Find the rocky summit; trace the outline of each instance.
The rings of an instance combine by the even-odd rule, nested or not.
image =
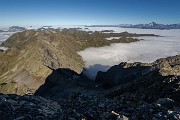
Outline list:
[[[106,72],[99,71],[95,81],[90,80],[82,73],[84,63],[80,56],[76,52],[82,50],[88,47],[98,47],[119,42],[127,43],[137,41],[137,39],[133,39],[133,37],[142,36],[149,36],[147,35],[125,33],[110,33],[92,32],[90,33],[73,29],[65,29],[61,31],[52,29],[47,30],[30,30],[18,33],[15,34],[1,45],[9,49],[0,53],[0,93],[0,120],[180,120],[180,55],[173,56],[159,59],[151,63],[139,63],[141,62],[129,63],[124,62],[117,65],[113,66]],[[109,41],[105,39],[109,37],[121,37],[121,39]]]

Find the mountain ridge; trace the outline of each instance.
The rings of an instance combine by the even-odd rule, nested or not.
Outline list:
[[[162,24],[154,22],[150,22],[152,23],[142,24],[126,24],[112,25],[96,25],[84,26],[87,27],[115,27],[128,28],[132,28],[147,29],[158,29],[163,30],[176,29],[180,29],[180,24],[179,23],[175,24]]]

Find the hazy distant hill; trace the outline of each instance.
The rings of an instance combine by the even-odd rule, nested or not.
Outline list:
[[[88,27],[116,27],[129,28],[133,28],[148,29],[162,29],[160,30],[169,29],[180,29],[180,24],[161,24],[153,22],[152,23],[146,24],[135,24],[137,25],[130,24],[126,24],[112,25],[95,25],[85,26]]]
[[[148,24],[143,24],[131,25],[133,24],[127,25],[120,25],[121,27],[126,28],[134,28],[149,29],[162,29],[160,30],[169,29],[180,29],[180,24],[160,24],[153,22]]]

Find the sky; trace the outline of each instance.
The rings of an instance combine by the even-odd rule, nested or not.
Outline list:
[[[134,24],[154,22],[166,24],[176,23],[180,23],[180,0],[0,0],[0,26],[17,25],[21,26],[26,25],[98,25],[102,25],[129,24]]]

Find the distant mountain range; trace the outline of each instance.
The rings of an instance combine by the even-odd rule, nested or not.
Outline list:
[[[178,24],[161,24],[154,22],[150,22],[152,23],[144,24],[135,24],[137,25],[130,24],[126,24],[112,25],[98,25],[84,26],[87,27],[116,27],[129,28],[133,28],[148,29],[159,29],[163,30],[168,29],[180,29],[180,23]]]
[[[134,24],[136,25],[131,24],[127,24],[111,25],[87,25],[83,26],[86,28],[84,29],[88,29],[88,27],[115,27],[128,28],[132,28],[147,29],[158,29],[163,30],[176,29],[180,29],[180,23],[176,24],[161,24],[154,22],[150,22],[152,23],[144,24]],[[0,29],[0,32],[17,32],[26,30],[31,29],[33,29],[31,25],[30,28],[28,28],[17,26],[13,26],[6,29],[7,30]],[[42,27],[36,29],[38,30],[53,29],[53,27],[51,26],[44,26]],[[75,28],[78,29],[83,29],[81,28],[77,27],[79,28]],[[107,30],[103,31],[106,32],[106,31]]]
[[[143,24],[131,25],[133,24],[120,25],[120,27],[127,28],[134,28],[149,29],[163,29],[161,30],[166,29],[180,29],[180,24],[160,24],[153,22],[148,24]]]

